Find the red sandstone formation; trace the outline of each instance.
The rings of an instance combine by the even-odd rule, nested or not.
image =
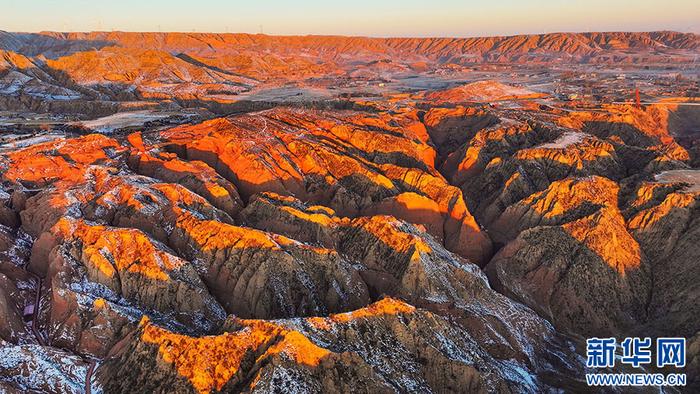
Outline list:
[[[441,103],[480,102],[493,102],[511,100],[522,100],[546,97],[546,94],[531,91],[526,89],[508,85],[494,81],[486,80],[467,84],[444,90],[431,92],[425,95],[425,99],[432,102]]]
[[[490,242],[480,229],[467,209],[459,190],[449,185],[434,167],[435,151],[426,143],[428,134],[412,113],[389,119],[388,113],[369,116],[356,113],[339,113],[276,109],[257,114],[218,119],[193,126],[173,128],[162,133],[161,137],[171,150],[186,159],[203,161],[233,182],[246,200],[259,191],[272,191],[323,204],[346,216],[385,213],[423,225],[450,249],[477,262],[483,262],[490,256]]]
[[[506,64],[677,62],[691,61],[698,48],[698,35],[665,32],[561,34],[467,39],[393,39],[173,33],[63,33],[19,34],[0,32],[0,106],[89,115],[143,106],[173,109],[206,104],[212,113],[202,109],[90,135],[76,128],[0,145],[0,392],[128,392],[133,390],[191,392],[457,392],[511,392],[584,391],[581,337],[680,336],[688,338],[688,373],[698,370],[700,204],[694,112],[675,106],[586,105],[550,97],[490,80],[429,91],[417,88],[393,91],[396,75],[425,77],[473,63]],[[213,107],[272,86],[293,102],[295,89],[339,83],[338,101],[279,107],[267,96],[250,106]],[[361,79],[368,92],[342,90]]]

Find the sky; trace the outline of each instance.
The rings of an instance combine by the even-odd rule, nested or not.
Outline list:
[[[29,32],[46,31],[132,31],[237,32],[275,34],[330,34],[386,37],[391,36],[442,36],[459,37],[557,32],[674,30],[685,32],[700,32],[700,0],[445,0],[325,0],[290,1],[276,0],[249,0],[245,1],[203,0],[0,0],[0,30]]]

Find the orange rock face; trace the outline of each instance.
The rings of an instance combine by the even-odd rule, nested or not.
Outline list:
[[[479,81],[441,91],[432,92],[425,95],[425,99],[431,101],[440,103],[481,102],[489,102],[511,100],[522,100],[546,97],[546,94],[535,92],[522,88],[507,85],[494,81]]]
[[[140,134],[136,133],[128,136],[128,141],[133,146],[128,163],[138,173],[168,182],[181,184],[196,193],[204,197],[213,205],[231,215],[235,216],[243,205],[240,197],[235,187],[229,182],[223,178],[213,169],[203,162],[197,161],[188,162],[178,159],[176,155],[171,153],[155,151],[148,151],[144,145]]]
[[[134,230],[122,230],[110,231],[102,226],[88,226],[81,222],[73,224],[65,220],[61,220],[56,225],[60,237],[80,239],[83,244],[84,257],[90,266],[89,269],[95,270],[108,279],[112,278],[119,272],[125,272],[139,274],[153,280],[166,281],[170,278],[165,271],[173,271],[179,269],[183,263],[156,249],[144,234]],[[110,250],[110,254],[105,256],[104,250]]]
[[[245,199],[264,191],[296,196],[302,199],[321,203],[346,216],[365,214],[387,213],[425,226],[450,249],[477,262],[483,262],[491,254],[490,241],[482,232],[469,212],[458,189],[450,186],[434,168],[435,152],[425,141],[428,137],[425,129],[411,113],[390,120],[387,114],[365,117],[355,113],[308,112],[297,110],[274,110],[259,114],[213,120],[196,126],[174,128],[162,133],[162,138],[181,156],[206,162],[234,183]]]
[[[90,135],[67,144],[62,140],[36,145],[30,148],[8,154],[7,158],[10,162],[8,170],[2,175],[3,179],[12,182],[18,182],[26,184],[30,187],[44,187],[56,181],[61,181],[71,183],[79,183],[85,180],[86,172],[91,165],[109,166],[113,156],[124,150],[116,141],[101,135]]]
[[[520,160],[544,160],[570,167],[575,170],[581,170],[589,163],[605,158],[613,156],[613,147],[609,144],[591,139],[584,139],[583,141],[576,143],[571,146],[561,147],[557,146],[550,148],[533,148],[519,151],[515,157]]]
[[[289,356],[296,363],[313,367],[318,366],[321,360],[331,353],[327,350],[316,346],[300,333],[287,330],[274,324],[261,321],[241,321],[243,329],[234,333],[227,333],[213,337],[193,338],[168,332],[150,323],[147,318],[141,321],[142,328],[141,339],[144,343],[158,345],[159,356],[164,362],[173,364],[179,375],[187,379],[198,393],[207,393],[221,389],[239,370],[246,354],[261,352],[258,360],[272,357],[278,354]]]
[[[230,74],[201,68],[165,51],[137,48],[126,48],[114,46],[96,51],[81,52],[46,61],[49,67],[70,77],[73,81],[86,85],[105,84],[127,86],[134,86],[142,96],[154,98],[167,98],[167,88],[178,83],[177,96],[183,99],[194,98],[211,90],[242,91],[247,84],[252,84],[254,80],[234,76]]]
[[[485,374],[464,362],[471,359],[487,366],[498,362],[473,343],[469,332],[449,327],[445,318],[415,308],[398,300],[387,298],[350,313],[305,319],[279,320],[272,322],[231,318],[220,335],[194,338],[167,331],[144,319],[123,349],[117,353],[97,372],[111,391],[140,384],[147,389],[167,383],[176,389],[203,393],[224,390],[267,390],[285,384],[320,390],[324,383],[333,382],[332,390],[366,390],[376,392],[392,392],[386,380],[396,380],[398,388],[419,387],[426,389],[441,387],[456,391],[460,386],[480,391],[488,386],[522,388],[528,387],[504,379],[510,368]],[[381,338],[403,349],[399,360],[383,349],[370,350],[364,347]],[[469,348],[472,354],[459,361],[449,356],[449,349],[439,344],[445,340],[454,345]],[[139,374],[122,367],[127,365],[149,368],[154,380],[141,380]],[[418,357],[431,357],[428,364],[418,362]],[[412,371],[400,368],[409,365]]]
[[[415,311],[415,307],[391,298],[385,298],[365,308],[355,311],[347,313],[331,315],[327,318],[316,317],[307,319],[308,322],[316,328],[326,330],[331,330],[334,323],[347,323],[357,319],[366,318],[374,316],[389,315],[396,315],[402,313],[408,314]]]
[[[627,268],[638,268],[641,260],[641,251],[638,244],[627,232],[624,218],[618,208],[618,198],[619,188],[616,183],[606,178],[596,176],[582,179],[567,179],[553,183],[545,190],[535,194],[507,208],[503,214],[492,225],[491,229],[495,238],[501,242],[508,242],[517,236],[523,230],[542,225],[561,225],[572,236],[598,254],[605,262],[623,275]]]
[[[626,271],[638,268],[641,262],[641,251],[637,243],[624,229],[625,224],[621,216],[613,211],[602,211],[598,214],[578,221],[565,224],[563,228],[573,237],[600,256],[609,265],[622,275],[625,275]]]
[[[620,210],[621,203],[618,199],[620,190],[615,182],[600,176],[554,182],[544,191],[535,194],[509,207],[493,225],[494,238],[502,242],[509,242],[487,266],[487,272],[497,286],[505,291],[514,291],[514,295],[543,313],[552,314],[559,323],[582,331],[594,326],[597,332],[628,330],[650,318],[643,309],[658,287],[660,278],[680,280],[682,273],[693,269],[679,262],[688,256],[673,258],[679,272],[671,274],[665,263],[658,264],[659,258],[667,258],[672,251],[687,240],[671,228],[690,220],[688,215],[695,203],[695,197],[690,194],[675,194],[671,188],[656,184],[642,185],[625,211]],[[583,327],[580,319],[588,313],[615,316],[615,318],[584,320]],[[660,298],[667,302],[675,296],[679,303],[682,297],[673,291]],[[657,323],[653,321],[647,324],[655,328]],[[608,294],[605,299],[599,299],[600,294]],[[688,321],[675,321],[678,326]],[[658,238],[662,232],[664,241]]]
[[[668,111],[656,106],[651,106],[646,110],[637,109],[631,106],[605,106],[604,111],[588,112],[574,112],[557,120],[561,125],[577,129],[590,130],[601,129],[600,131],[615,135],[631,143],[649,138],[661,142],[671,138],[668,127]],[[624,124],[637,129],[636,134],[631,130],[625,130]]]

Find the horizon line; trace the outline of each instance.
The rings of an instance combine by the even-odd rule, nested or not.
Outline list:
[[[121,33],[144,34],[201,34],[234,35],[262,36],[273,37],[337,37],[358,38],[381,39],[459,39],[482,38],[503,38],[525,36],[535,36],[561,34],[596,34],[639,33],[671,33],[700,35],[700,31],[689,31],[685,32],[676,30],[665,29],[655,30],[612,30],[600,31],[596,30],[584,31],[559,31],[532,33],[525,33],[493,35],[443,36],[400,35],[394,36],[353,35],[335,34],[317,34],[313,33],[301,34],[280,34],[237,32],[203,31],[155,31],[121,30],[117,29],[109,30],[69,31],[48,30],[32,31],[8,31],[0,29],[1,32],[12,34],[38,34],[42,35],[51,34],[98,34]]]

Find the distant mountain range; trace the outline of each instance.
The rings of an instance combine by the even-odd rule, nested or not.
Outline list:
[[[467,61],[520,61],[530,59],[548,59],[584,61],[595,61],[609,58],[611,53],[632,59],[645,53],[660,54],[681,51],[697,51],[700,47],[700,34],[666,31],[652,32],[559,33],[527,35],[463,38],[381,38],[330,36],[274,36],[258,34],[161,33],[109,32],[69,33],[45,32],[34,34],[0,32],[0,48],[32,56],[60,57],[72,53],[116,45],[129,48],[146,48],[176,53],[207,55],[218,53],[235,53],[252,50],[264,50],[280,55],[294,54],[340,60],[347,56],[395,56],[403,58],[422,58],[442,62]]]
[[[502,37],[457,38],[379,38],[332,36],[277,36],[245,34],[94,32],[86,33],[13,33],[0,31],[0,108],[15,109],[19,108],[46,109],[46,100],[54,103],[88,99],[94,101],[155,100],[216,100],[237,95],[262,83],[306,80],[311,78],[344,76],[369,80],[410,72],[414,73],[486,63],[540,65],[561,64],[685,64],[695,62],[700,52],[700,34],[668,32],[559,33]]]

